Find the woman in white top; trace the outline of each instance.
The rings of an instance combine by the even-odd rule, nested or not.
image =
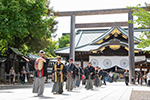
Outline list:
[[[12,85],[15,77],[15,72],[12,66],[9,73],[10,77],[10,81]]]

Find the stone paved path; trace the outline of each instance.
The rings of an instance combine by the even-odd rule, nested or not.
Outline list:
[[[52,87],[53,84],[51,83],[46,84],[45,87],[44,93],[44,97],[37,97],[35,93],[34,95],[32,92],[32,88],[31,87],[29,88],[11,89],[4,90],[0,90],[0,100],[43,100],[47,99],[52,100],[130,100],[130,97],[132,90],[135,91],[149,91],[150,89],[149,87],[143,86],[125,86],[124,82],[118,82],[116,83],[107,83],[107,85],[99,88],[94,87],[94,90],[85,90],[84,86],[80,86],[80,87],[75,89],[71,92],[66,91],[64,86],[64,93],[61,95],[54,95],[51,93]],[[147,100],[145,99],[140,99],[143,100]],[[134,98],[133,100],[135,100]],[[65,84],[64,85],[65,87]]]

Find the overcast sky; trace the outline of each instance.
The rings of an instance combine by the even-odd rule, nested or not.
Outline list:
[[[122,8],[126,8],[128,6],[136,6],[137,4],[141,4],[141,6],[145,6],[145,2],[149,3],[148,0],[51,0],[51,2],[50,6],[56,11],[72,11],[89,10],[107,9]],[[101,15],[83,16],[76,16],[76,23],[85,23],[102,22],[114,22],[127,21],[128,19],[128,15],[126,14],[116,14],[112,15],[113,14],[109,15]],[[70,17],[58,17],[55,19],[59,22],[58,25],[58,30],[56,32],[58,35],[55,40],[57,40],[57,38],[62,36],[62,33],[69,33],[70,31]],[[138,25],[134,25],[135,28]]]

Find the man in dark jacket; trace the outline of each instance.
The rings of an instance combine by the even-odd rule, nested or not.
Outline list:
[[[67,71],[67,86],[66,84],[67,88],[66,86],[67,91],[72,91],[73,87],[73,81],[75,77],[75,71],[74,73],[75,65],[73,63],[73,59],[71,58],[70,57],[68,66]]]
[[[83,72],[82,74],[82,70],[78,63],[76,65],[75,74],[76,72],[75,76],[76,86],[79,87],[80,86],[80,82]]]
[[[129,80],[129,74],[127,69],[124,73],[125,82],[126,86],[128,86]]]
[[[106,77],[108,76],[106,70],[105,72],[103,68],[102,73],[102,77],[104,84],[105,86],[106,84]]]
[[[85,85],[86,84],[86,80],[84,76],[82,80],[82,85]],[[82,69],[83,74],[84,74],[86,66],[85,65]]]
[[[95,76],[95,70],[91,63],[92,62],[88,62],[88,65],[85,69],[84,75],[86,76],[86,87],[84,87],[88,90],[91,89],[93,90],[93,80]]]
[[[98,87],[100,84],[99,75],[100,77],[99,68],[100,67],[96,66],[95,73],[95,79],[94,83],[95,87]]]

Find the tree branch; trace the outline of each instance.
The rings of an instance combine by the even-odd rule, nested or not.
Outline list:
[[[36,7],[37,4],[34,5],[36,6],[33,6],[30,10],[25,13],[26,14],[27,14]]]
[[[1,53],[2,51],[5,47],[3,47],[0,51]]]

